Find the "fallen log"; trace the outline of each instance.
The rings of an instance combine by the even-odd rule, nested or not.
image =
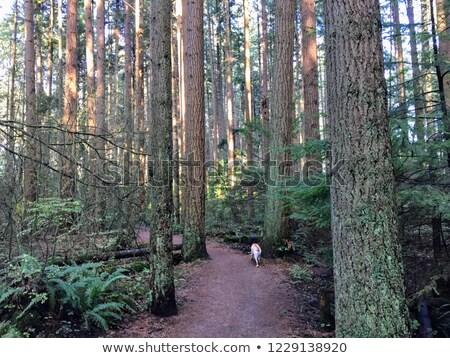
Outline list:
[[[73,258],[66,258],[50,262],[50,264],[60,266],[69,264],[73,263],[78,264],[82,264],[86,262],[96,262],[107,261],[111,259],[123,259],[135,257],[140,257],[145,256],[150,254],[151,252],[149,248],[145,247],[146,248],[138,248],[123,250],[92,254]],[[179,263],[181,261],[176,252],[181,250],[183,244],[173,244],[174,257],[177,256],[173,263]]]

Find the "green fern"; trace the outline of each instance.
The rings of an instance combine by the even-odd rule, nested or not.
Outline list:
[[[68,282],[60,278],[50,279],[49,283],[54,285],[55,289],[53,291],[53,295],[59,292],[59,296],[62,304],[64,305],[68,305],[75,309],[80,306],[80,299],[75,291],[75,287]],[[55,300],[54,296],[52,299]]]
[[[3,338],[21,338],[22,336],[18,328],[13,324],[9,321],[5,321],[7,322],[0,322],[0,337]]]
[[[25,254],[20,256],[17,259],[17,267],[19,271],[17,273],[21,276],[20,278],[26,277],[28,278],[33,276],[36,274],[40,274],[42,271],[43,265],[36,258]]]
[[[109,278],[105,281],[103,283],[101,287],[101,290],[104,291],[108,288],[114,283],[120,280],[127,279],[129,278],[124,274],[127,271],[123,269],[118,269],[110,275],[109,274]]]
[[[0,293],[1,317],[8,322],[8,326],[15,327],[19,330],[29,330],[33,333],[42,328],[42,322],[49,318],[56,322],[70,321],[74,326],[83,325],[87,330],[91,325],[103,329],[107,329],[121,319],[123,312],[133,310],[133,300],[119,289],[118,283],[128,278],[124,269],[118,269],[111,273],[104,269],[102,263],[90,263],[60,267],[53,265],[46,267],[34,257],[25,255],[16,259],[17,263],[0,272]],[[1,335],[13,335],[14,331],[7,328],[7,322],[1,326]]]
[[[124,306],[123,304],[116,302],[110,302],[97,305],[92,309],[84,313],[84,320],[86,329],[89,329],[89,322],[93,322],[96,326],[101,328],[105,330],[109,329],[110,325],[112,321],[121,320],[122,318],[120,314]]]
[[[13,287],[3,286],[4,285],[0,286],[0,304],[2,304],[8,300],[11,296],[23,293],[24,289],[23,287]]]
[[[106,319],[99,314],[93,312],[89,312],[84,315],[84,325],[85,329],[90,330],[90,324],[88,323],[92,321],[95,325],[96,326],[106,330],[110,327],[109,326]]]
[[[16,320],[19,321],[29,313],[31,309],[35,307],[36,305],[45,303],[47,299],[47,295],[44,293],[40,294],[38,294],[32,298],[24,310],[17,316]]]

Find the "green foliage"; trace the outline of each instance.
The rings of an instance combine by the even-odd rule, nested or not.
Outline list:
[[[206,231],[213,235],[218,233],[235,232],[240,228],[251,225],[255,227],[262,226],[264,215],[264,194],[265,189],[261,179],[262,173],[260,168],[254,168],[250,171],[240,166],[236,165],[236,185],[232,188],[228,182],[228,178],[227,169],[224,163],[220,162],[217,168],[207,176],[210,180],[209,185],[208,199],[206,203]],[[248,199],[248,185],[253,185],[253,196],[252,205],[254,214],[251,223],[248,222],[248,213],[247,209]]]
[[[27,228],[19,234],[22,236],[38,237],[43,236],[50,232],[60,235],[65,234],[78,228],[75,224],[78,224],[78,220],[82,212],[83,207],[80,201],[56,198],[46,198],[32,204],[28,209],[27,214]]]
[[[449,330],[450,324],[450,304],[442,304],[433,311],[432,314],[434,317],[435,324],[433,327],[439,335],[441,337],[450,338],[450,334]]]
[[[321,158],[322,162],[326,158],[329,147],[329,142],[325,140],[310,140],[300,145],[296,145],[285,148],[285,150],[289,150],[292,154],[292,159],[296,160],[307,157]]]
[[[47,274],[49,278],[47,286],[51,296],[52,308],[67,318],[71,316],[77,317],[81,317],[84,323],[84,328],[90,329],[91,324],[100,328],[106,329],[120,319],[120,315],[125,310],[132,310],[131,303],[126,294],[114,288],[116,282],[127,278],[123,269],[118,269],[111,273],[105,271],[101,271],[102,264],[96,263],[89,263],[79,266],[71,266],[61,269],[55,266],[51,266],[47,268]]]
[[[34,258],[28,255],[24,255],[18,258],[16,262],[10,264],[0,272],[0,318],[2,319],[1,334],[6,336],[15,335],[18,331],[23,335],[27,336],[33,333],[39,323],[39,311],[43,306],[48,298],[43,288],[42,271],[43,265]]]
[[[172,228],[173,232],[173,234],[182,234],[183,230],[183,226],[180,224],[174,224]]]
[[[320,248],[319,248],[317,252],[320,257],[327,266],[331,268],[333,267],[333,250],[331,246],[325,246]]]
[[[149,307],[148,303],[149,299],[149,282],[148,277],[150,277],[150,271],[148,262],[143,261],[139,263],[142,265],[138,268],[134,262],[131,266],[135,268],[134,274],[129,281],[128,279],[122,283],[123,289],[122,291],[127,293],[135,301],[139,307]]]
[[[331,215],[330,192],[325,176],[321,174],[317,176],[317,186],[310,186],[304,183],[297,186],[288,188],[284,199],[290,206],[292,211],[291,218],[297,220],[304,222],[317,228],[328,228],[331,224]]]
[[[8,321],[4,322],[0,322],[0,337],[3,338],[19,338],[23,336],[16,326],[12,324]]]
[[[417,320],[412,320],[411,324],[411,328],[413,332],[415,332],[419,330],[420,326],[421,326],[419,321]]]
[[[282,194],[283,201],[287,203],[291,209],[291,219],[297,220],[313,227],[318,228],[329,228],[331,225],[331,212],[329,180],[327,175],[320,173],[306,177],[304,172],[300,177],[295,179],[295,185],[287,187],[285,194]],[[329,145],[328,141],[320,140],[311,140],[301,145],[292,146],[285,149],[290,151],[294,160],[299,160],[303,158],[319,158],[321,163],[325,162]],[[299,178],[302,181],[298,182]]]
[[[289,269],[291,277],[291,278],[293,282],[310,282],[313,280],[313,276],[309,268],[295,264]]]
[[[425,185],[421,186],[416,186],[409,188],[404,188],[400,190],[398,194],[402,207],[402,211],[408,211],[422,216],[426,215],[431,217],[441,215],[443,220],[450,220],[450,193],[443,188],[429,185]]]
[[[24,254],[0,273],[0,317],[2,321],[0,328],[0,333],[5,336],[12,336],[20,334],[25,336],[34,335],[44,329],[45,322],[51,322],[55,325],[72,327],[64,332],[72,331],[79,327],[88,330],[94,327],[106,330],[120,320],[123,312],[127,310],[132,311],[133,302],[126,293],[119,289],[118,283],[126,279],[125,270],[118,269],[110,273],[99,263],[90,263],[79,266],[46,266],[34,258]]]

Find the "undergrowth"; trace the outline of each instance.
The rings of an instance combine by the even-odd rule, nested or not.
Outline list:
[[[126,271],[118,268],[110,273],[102,263],[89,263],[78,266],[46,266],[30,255],[24,255],[19,257],[0,272],[0,337],[33,337],[45,334],[60,336],[73,336],[97,329],[105,330],[115,325],[119,322],[126,311],[133,311],[134,301],[122,290],[118,289],[118,283],[127,279]]]

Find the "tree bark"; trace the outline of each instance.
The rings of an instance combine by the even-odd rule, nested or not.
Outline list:
[[[253,166],[254,156],[253,141],[252,118],[252,97],[251,74],[250,36],[250,18],[249,13],[250,9],[249,0],[244,0],[244,50],[245,64],[244,68],[245,74],[245,93],[244,91],[245,104],[244,119],[246,134],[247,166]],[[253,187],[251,184],[247,189],[247,219],[250,221],[254,219],[253,196]]]
[[[293,135],[293,140],[292,144],[295,146],[303,145],[304,141],[303,119],[304,107],[303,82],[303,63],[301,51],[302,51],[302,15],[300,10],[296,8],[301,4],[296,2],[295,27],[296,25],[294,48],[294,96],[295,108],[294,112],[295,124]],[[293,172],[296,178],[300,179],[300,175],[301,169],[305,162],[305,158],[301,158],[300,160],[296,160],[293,164]]]
[[[302,38],[302,52],[303,74],[303,99],[304,103],[303,124],[303,143],[306,144],[311,141],[316,140],[320,140],[319,111],[318,69],[316,30],[315,0],[301,0],[300,3]],[[317,155],[306,155],[303,170],[305,181],[311,176],[321,172],[321,164]]]
[[[215,9],[214,17],[217,21],[217,25],[215,30],[216,42],[216,56],[217,82],[218,94],[217,92],[218,100],[218,134],[219,132],[218,141],[221,149],[223,148],[222,144],[227,141],[227,125],[225,117],[224,94],[223,67],[223,54],[222,41],[223,17],[219,14],[221,14],[221,8],[219,0],[215,0]],[[226,151],[219,151],[220,156],[220,160],[224,159],[226,160],[227,155]]]
[[[265,181],[269,179],[270,171],[269,137],[269,105],[268,82],[269,78],[268,73],[268,52],[267,29],[267,11],[266,0],[261,0],[261,42],[262,64],[262,78],[261,101],[261,118],[263,131],[262,140],[262,144],[263,164]]]
[[[135,96],[136,100],[135,104],[137,125],[139,134],[138,145],[139,176],[138,181],[140,189],[139,207],[141,211],[145,211],[145,197],[146,193],[145,186],[145,157],[144,153],[145,149],[145,112],[144,107],[145,103],[144,98],[144,60],[143,37],[143,0],[135,0]]]
[[[234,163],[234,155],[235,147],[233,131],[234,124],[233,103],[232,69],[232,62],[233,60],[231,52],[231,35],[230,12],[230,7],[229,0],[224,0],[225,22],[225,30],[226,34],[225,43],[225,55],[226,77],[226,96],[227,118],[227,137],[228,159],[228,168],[229,182],[231,186],[234,186],[236,181]]]
[[[124,160],[124,184],[127,185],[131,184],[131,168],[133,144],[133,131],[134,129],[132,111],[132,67],[131,44],[131,6],[129,2],[125,2],[125,16],[124,31],[125,53],[125,77],[124,116],[125,139]]]
[[[436,216],[431,219],[432,234],[432,241],[433,253],[435,262],[439,262],[442,256],[442,243],[441,239],[442,235],[442,220],[441,216]]]
[[[182,158],[184,162],[186,155],[186,126],[185,115],[186,111],[185,100],[185,81],[184,42],[183,38],[184,34],[183,26],[186,12],[184,4],[185,4],[184,0],[176,0],[177,33],[177,46],[178,52],[177,56],[178,60],[179,90],[178,97],[179,95],[179,110],[178,115],[179,119],[179,157],[178,155],[179,160],[178,164],[179,180],[180,210],[179,208],[181,222],[182,220],[183,223],[185,214],[184,209],[186,190],[186,169],[185,165],[182,165]]]
[[[97,202],[96,193],[97,195],[95,175],[97,166],[96,159],[95,137],[97,125],[96,121],[95,104],[95,98],[96,94],[95,87],[95,76],[94,53],[94,42],[92,18],[92,0],[84,0],[85,31],[86,37],[86,85],[87,93],[88,127],[88,134],[90,135],[88,139],[89,147],[89,165],[91,173],[89,174],[89,196],[94,204]]]
[[[119,55],[120,47],[119,45],[121,33],[120,26],[120,18],[122,17],[120,5],[120,0],[116,0],[115,9],[113,16],[114,20],[114,27],[112,36],[113,38],[113,45],[114,61],[112,65],[111,73],[113,80],[112,86],[111,107],[112,111],[111,124],[109,125],[110,131],[116,135],[120,126],[121,126],[119,115],[119,103],[120,99],[119,86]],[[120,156],[123,151],[119,146],[112,146],[112,159],[118,162],[120,161]],[[120,133],[117,140],[121,147],[123,147],[123,138]]]
[[[212,94],[212,106],[213,112],[212,117],[212,126],[211,130],[212,138],[212,157],[215,166],[218,159],[218,124],[219,120],[218,95],[217,72],[216,66],[215,53],[215,46],[212,27],[212,22],[213,20],[211,15],[210,4],[207,4],[208,30],[209,51],[210,63],[211,78]]]
[[[35,140],[37,120],[36,111],[35,66],[34,21],[34,6],[32,0],[24,0],[25,22],[25,91],[26,113],[25,118],[26,130],[28,134],[27,140],[26,153],[28,158],[24,162],[24,197],[26,201],[33,202],[37,201],[37,145]]]
[[[42,43],[42,8],[41,4],[37,4],[35,9],[37,10],[35,15],[36,19],[35,24],[35,44],[36,74],[36,86],[37,108],[38,112],[41,111],[42,96],[44,92],[43,77],[43,66]]]
[[[418,56],[416,33],[415,25],[414,14],[413,0],[407,0],[407,14],[409,23],[410,41],[411,52],[412,66],[413,77],[412,81],[413,89],[415,116],[415,126],[414,124],[415,133],[417,136],[418,141],[423,142],[425,138],[424,123],[424,110],[423,112],[424,102],[423,97],[420,88],[419,77],[420,79],[420,72]]]
[[[187,173],[186,180],[187,189],[185,196],[184,215],[183,256],[186,261],[192,261],[199,258],[204,258],[208,256],[206,249],[205,224],[205,112],[204,85],[204,62],[203,1],[183,0],[187,22],[183,22],[183,47],[185,88],[184,99],[185,104],[186,140]]]
[[[428,113],[432,111],[432,77],[430,71],[432,65],[430,59],[431,59],[430,40],[430,25],[429,0],[421,0],[421,10],[423,41],[422,39],[421,62],[422,77],[421,86],[424,97],[424,111],[426,115],[426,121],[427,137],[431,137],[434,133],[434,117],[429,120],[428,117]]]
[[[16,185],[16,174],[15,159],[13,154],[15,146],[15,135],[14,130],[11,126],[8,130],[7,141],[7,147],[11,152],[7,150],[5,154],[6,158],[6,172],[7,190],[5,202],[7,211],[6,218],[6,228],[5,237],[10,241],[8,258],[11,258],[12,241],[15,236],[14,201],[14,196]],[[8,108],[8,120],[12,121],[16,121],[16,84],[17,62],[17,46],[18,24],[18,0],[16,0],[14,4],[14,15],[13,36],[11,46],[11,63],[10,78],[11,83],[9,87]]]
[[[177,309],[175,297],[172,248],[172,172],[169,167],[172,160],[172,93],[171,70],[171,24],[172,0],[151,0],[150,42],[150,58],[152,78],[150,86],[151,90],[152,126],[150,166],[151,210],[151,238],[150,243],[152,255],[151,260],[150,280],[151,296],[151,312],[156,315],[167,316],[177,314]]]
[[[179,62],[179,58],[178,54],[179,48],[178,34],[180,29],[178,29],[178,22],[175,17],[172,24],[172,44],[171,48],[172,68],[172,116],[173,138],[173,163],[172,167],[173,171],[173,178],[174,186],[173,197],[174,225],[181,225],[180,208],[181,208],[180,201],[180,168],[179,164],[180,160],[181,129],[180,116],[180,102],[179,89],[180,83]]]
[[[78,98],[77,83],[77,0],[67,0],[67,11],[66,20],[67,24],[66,31],[66,73],[64,95],[64,116],[63,120],[65,129],[64,150],[65,157],[63,159],[61,196],[65,199],[75,198],[76,188],[76,154],[75,137],[74,133],[77,128],[77,102]]]
[[[54,0],[50,0],[50,6],[49,25],[47,39],[48,44],[47,65],[47,71],[48,75],[47,82],[47,95],[52,97],[53,87],[53,64],[54,42],[54,37],[53,33],[54,29],[54,15],[55,11],[54,6]]]
[[[292,139],[292,127],[294,111],[293,96],[293,59],[295,24],[295,0],[275,0],[275,54],[273,76],[277,79],[273,83],[273,93],[271,105],[270,136],[270,179],[267,196],[264,225],[264,239],[262,243],[262,249],[268,257],[276,255],[276,250],[286,245],[290,235],[289,222],[289,211],[284,202],[280,197],[280,192],[285,187],[291,173],[290,152],[285,148],[291,145]]]
[[[57,93],[58,99],[58,119],[62,119],[64,111],[64,97],[63,99],[64,91],[64,82],[63,84],[64,76],[63,41],[63,23],[62,0],[58,0],[58,9],[57,7],[58,15],[58,72],[57,85],[58,95]]]
[[[444,137],[446,141],[450,141],[450,117],[449,113],[450,105],[450,73],[449,75],[450,67],[449,63],[450,57],[450,3],[446,0],[436,0],[437,12],[437,28],[439,35],[439,63],[442,76],[442,82],[443,92],[445,99],[441,96],[441,100],[445,101],[445,111],[443,111],[443,125]],[[447,149],[448,166],[450,169],[450,149]]]
[[[332,147],[332,176],[331,195],[334,262],[336,335],[340,337],[407,337],[409,333],[409,315],[405,295],[401,250],[397,234],[393,169],[388,122],[386,86],[384,76],[380,10],[378,0],[368,0],[363,3],[358,0],[325,0],[326,75],[328,115],[330,119],[330,139]]]
[[[95,146],[97,153],[97,167],[95,172],[98,174],[102,174],[101,167],[102,169],[105,161],[105,142],[101,136],[105,135],[107,131],[105,104],[105,57],[106,53],[105,44],[105,15],[104,0],[96,0],[97,20],[97,71],[96,94],[96,102],[95,106],[96,110],[96,127],[95,132],[97,136]],[[105,195],[104,191],[99,187],[97,190],[97,208],[99,217],[103,217],[106,208]]]
[[[403,50],[399,9],[398,0],[390,0],[391,11],[392,15],[394,32],[395,56],[396,62],[397,82],[398,92],[398,96],[400,108],[404,110],[406,98],[405,97],[405,86],[404,63]]]

